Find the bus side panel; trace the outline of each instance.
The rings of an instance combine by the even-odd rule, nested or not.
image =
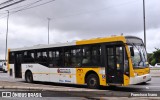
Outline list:
[[[76,74],[77,84],[85,84],[85,77],[87,74],[87,73],[91,71],[96,73],[98,75],[99,79],[100,85],[106,86],[106,80],[105,76],[106,78],[105,73],[105,69],[103,68],[76,68]]]
[[[50,81],[53,82],[59,82],[60,83],[64,81],[59,79],[61,74],[58,74],[58,68],[50,68]]]
[[[76,84],[76,68],[50,68],[50,80],[51,82],[66,83],[71,83]]]
[[[123,75],[124,79],[124,84],[122,85],[126,86],[130,84],[130,79],[127,75]]]
[[[107,86],[106,79],[106,77],[105,68],[99,68],[99,74],[100,72],[99,76],[100,80],[100,85],[105,86]]]
[[[25,74],[27,70],[30,70],[32,73],[34,82],[35,81],[49,81],[50,80],[49,77],[49,68],[39,64],[22,64],[22,78],[25,79]]]

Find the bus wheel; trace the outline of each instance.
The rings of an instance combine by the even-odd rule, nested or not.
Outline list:
[[[87,78],[87,84],[88,88],[96,89],[99,88],[100,84],[99,83],[99,79],[97,75],[95,74],[90,74]]]
[[[26,82],[28,83],[32,83],[33,81],[33,76],[31,72],[29,70],[27,73],[26,71],[25,78]]]

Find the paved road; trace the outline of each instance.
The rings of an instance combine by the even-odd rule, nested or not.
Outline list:
[[[47,82],[35,82],[31,84],[25,83],[25,81],[21,79],[13,79],[9,77],[7,73],[0,73],[0,78],[1,84],[7,85],[8,84],[12,86],[31,86],[41,88],[45,87],[48,88],[53,88],[53,87],[57,89],[66,90],[64,89],[68,89],[70,90],[66,92],[60,91],[62,92],[57,92],[57,94],[54,93],[56,92],[44,91],[49,93],[47,95],[48,97],[52,97],[54,95],[59,96],[57,95],[67,96],[68,98],[64,98],[65,100],[69,98],[69,99],[84,99],[82,100],[89,99],[93,99],[90,97],[96,96],[94,97],[101,96],[119,96],[117,97],[125,96],[130,97],[131,95],[131,93],[147,93],[156,94],[160,96],[160,77],[152,77],[152,81],[151,81],[146,84],[132,85],[125,87],[102,87],[98,90],[94,90],[90,92],[90,91],[88,92],[89,89],[86,88],[86,86],[71,85],[63,84],[59,84]],[[80,98],[71,98],[71,96],[76,97],[80,96]],[[55,96],[55,99],[59,100],[58,96],[57,98]],[[83,91],[84,92],[79,92],[79,91]],[[7,83],[5,82],[3,81],[7,81]]]
[[[68,94],[64,94],[64,96],[60,96],[61,94],[56,92],[52,92],[52,94],[50,91],[50,93],[46,91],[41,92],[33,90],[24,90],[26,91],[19,89],[20,90],[14,89],[0,89],[0,97],[2,97],[2,100],[29,100],[27,99],[32,100],[88,100],[88,98],[82,97],[69,97],[69,96]],[[32,93],[38,93],[40,94],[39,97],[32,97],[28,98],[28,97],[23,98],[19,95],[20,96],[15,95],[19,93],[23,94],[26,93],[26,96]],[[9,92],[11,93],[11,97],[3,97],[2,95],[2,91],[4,95],[4,92],[10,93]],[[48,97],[43,97],[44,94],[51,95]],[[6,96],[5,94],[4,96]],[[33,92],[30,92],[31,91]]]
[[[127,91],[133,92],[134,91],[160,91],[160,77],[152,77],[152,80],[150,81],[146,84],[132,85],[125,87],[115,87],[117,88],[109,87],[102,87],[101,90],[109,90],[126,92]],[[14,79],[10,77],[9,76],[7,73],[4,73],[0,72],[0,81],[16,82],[20,82],[25,83],[25,81],[21,79]],[[62,86],[71,87],[75,87],[86,88],[86,86],[69,85],[67,84],[59,84],[47,82],[35,82],[31,84],[36,84],[51,85]]]

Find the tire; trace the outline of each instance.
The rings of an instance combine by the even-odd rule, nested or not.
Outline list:
[[[7,73],[7,71],[3,70],[3,73]]]
[[[95,74],[91,74],[87,76],[87,84],[88,88],[94,89],[98,89],[100,87],[99,80],[98,76]]]
[[[29,70],[27,73],[26,71],[25,78],[26,82],[28,83],[32,83],[33,81],[33,76],[31,72]]]

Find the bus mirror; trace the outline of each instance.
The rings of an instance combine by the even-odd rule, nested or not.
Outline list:
[[[134,56],[134,51],[133,47],[130,47],[131,56]]]
[[[6,63],[3,64],[6,66]]]

